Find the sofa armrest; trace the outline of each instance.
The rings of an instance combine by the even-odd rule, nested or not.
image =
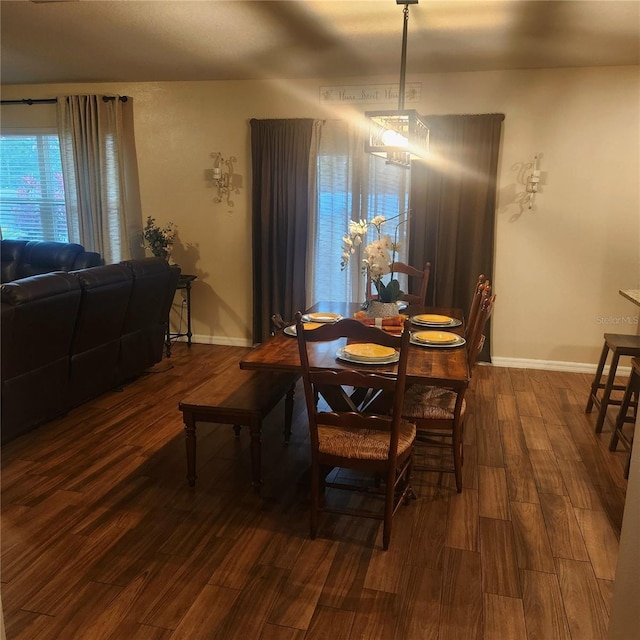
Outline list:
[[[85,251],[77,255],[73,267],[74,271],[91,267],[100,266],[104,265],[104,261],[99,253]]]
[[[1,275],[0,280],[2,283],[11,281],[17,279],[18,266],[21,261],[25,246],[27,245],[27,241],[19,240],[2,240],[0,244],[1,246],[0,252],[1,264]]]

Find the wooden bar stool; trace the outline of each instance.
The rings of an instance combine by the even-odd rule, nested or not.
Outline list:
[[[640,392],[640,359],[633,357],[632,364],[632,369],[619,412],[616,420],[614,432],[612,434],[609,446],[609,451],[615,451],[620,441],[629,453],[629,457],[625,468],[624,477],[628,479],[633,439],[633,434],[628,434],[623,432],[624,424],[635,424],[637,415],[638,395]],[[629,407],[633,408],[633,413],[629,416]]]
[[[630,356],[636,358],[640,357],[640,335],[614,334],[604,333],[604,344],[586,407],[585,412],[590,414],[594,404],[599,410],[595,428],[596,433],[601,433],[609,405],[621,406],[621,399],[611,397],[613,391],[624,391],[627,386],[614,383],[618,364],[620,356]],[[602,382],[602,375],[609,351],[612,351],[612,358],[606,382]],[[599,389],[603,389],[603,395],[599,398],[597,394]]]

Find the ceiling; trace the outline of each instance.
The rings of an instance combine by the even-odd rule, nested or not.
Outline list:
[[[0,5],[0,79],[3,84],[78,82],[121,82],[279,78],[326,78],[398,74],[402,31],[402,8],[393,0],[289,0],[283,1],[159,0],[1,0]],[[640,64],[640,0],[423,0],[410,7],[407,74],[418,73]]]

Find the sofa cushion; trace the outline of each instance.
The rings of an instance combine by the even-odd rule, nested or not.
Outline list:
[[[78,244],[70,243],[28,241],[25,246],[17,268],[17,278],[23,278],[39,274],[55,271],[72,271],[77,258],[84,253],[84,247]]]

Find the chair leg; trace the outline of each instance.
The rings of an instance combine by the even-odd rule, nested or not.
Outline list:
[[[463,488],[462,483],[463,446],[461,425],[454,425],[452,437],[452,449],[454,468],[456,487],[458,493],[461,493]]]
[[[626,421],[628,410],[633,392],[632,385],[633,387],[633,379],[630,379],[621,404],[619,410],[609,444],[609,450],[614,451],[616,450],[619,438],[619,434],[623,428]]]
[[[395,505],[395,497],[396,487],[395,478],[388,474],[387,479],[387,484],[385,490],[385,506],[384,513],[383,536],[383,550],[388,550],[391,534],[393,514]]]
[[[318,522],[319,502],[320,498],[319,494],[320,484],[320,469],[317,461],[313,460],[312,462],[311,469],[310,520],[310,538],[315,540],[317,532]]]
[[[411,484],[413,468],[413,454],[409,461],[409,463],[405,472],[403,494],[404,492],[404,504],[405,506],[409,504],[411,499],[417,500],[417,497],[413,489]]]
[[[600,406],[595,429],[595,433],[601,433],[607,413],[609,403],[615,380],[618,362],[620,355],[614,351],[607,380],[602,397],[600,401]]]
[[[289,444],[291,435],[292,420],[293,416],[294,400],[295,388],[296,382],[294,381],[287,393],[285,399],[285,407],[284,405],[285,413],[284,440],[285,444]]]
[[[616,451],[619,440],[622,440],[624,445],[629,450],[629,455],[624,472],[624,477],[628,479],[632,446],[632,438],[630,438],[623,433],[624,425],[637,417],[637,405],[632,404],[638,400],[638,393],[640,390],[640,375],[637,374],[633,368],[620,406],[609,445],[609,451]],[[633,409],[633,416],[628,416],[630,405]]]
[[[602,376],[608,353],[609,349],[606,341],[605,341],[595,375],[592,384],[588,401],[585,410],[586,413],[591,413],[595,401],[597,397],[597,394]]]

